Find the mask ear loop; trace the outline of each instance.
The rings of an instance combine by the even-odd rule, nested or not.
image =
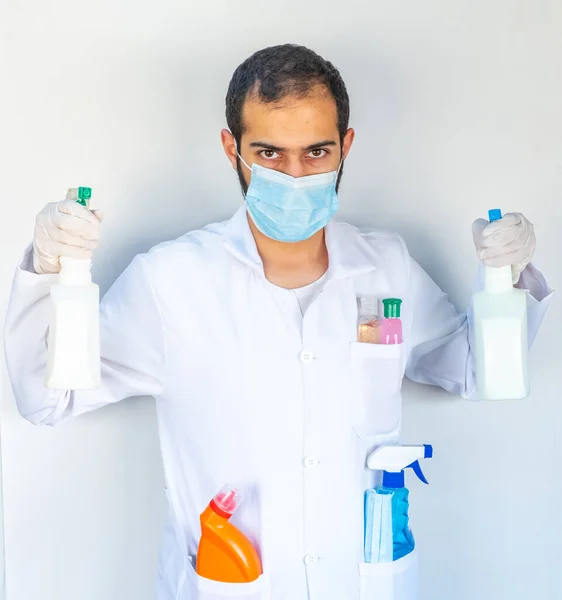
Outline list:
[[[237,154],[238,157],[244,165],[249,171],[252,171],[252,167],[249,166],[242,157],[238,150],[236,139],[234,141]]]
[[[249,166],[238,152],[237,151],[237,155],[238,157],[244,165],[249,171],[252,171],[252,167]]]
[[[339,176],[341,169],[344,163],[343,151],[343,147],[341,150],[341,156],[340,163],[336,172],[336,181]]]

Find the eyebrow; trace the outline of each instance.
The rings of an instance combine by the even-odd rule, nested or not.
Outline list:
[[[251,142],[248,146],[255,148],[260,148],[276,152],[283,152],[287,150],[281,147],[276,146],[265,142],[257,141],[255,142]],[[329,146],[337,146],[336,142],[332,140],[325,140],[310,145],[301,149],[304,151],[310,151],[324,147]]]

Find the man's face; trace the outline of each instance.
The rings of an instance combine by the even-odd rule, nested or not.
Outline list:
[[[297,177],[329,172],[337,170],[342,160],[347,156],[353,140],[354,133],[351,129],[346,133],[342,146],[337,125],[337,113],[335,101],[323,85],[313,88],[305,98],[286,97],[279,103],[263,103],[257,98],[250,97],[244,104],[243,113],[244,131],[238,151],[246,163],[251,167],[254,163]],[[238,158],[233,136],[227,130],[223,130],[222,139],[226,154],[234,167],[238,172],[243,191],[247,191],[251,177],[251,172]]]

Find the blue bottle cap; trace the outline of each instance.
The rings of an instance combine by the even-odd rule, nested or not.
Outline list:
[[[502,213],[501,209],[490,209],[488,213],[489,217],[489,221],[491,222],[502,219]]]
[[[383,471],[383,480],[382,485],[386,488],[396,489],[405,487],[405,481],[404,470],[397,473]]]

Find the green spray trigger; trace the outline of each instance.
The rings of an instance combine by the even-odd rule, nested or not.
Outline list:
[[[76,188],[70,188],[67,193],[66,199],[75,201],[87,208],[89,208],[89,201],[91,198],[92,192],[92,188],[83,186]]]
[[[79,187],[78,190],[78,202],[84,206],[87,206],[89,199],[90,201],[92,191],[90,187]]]

